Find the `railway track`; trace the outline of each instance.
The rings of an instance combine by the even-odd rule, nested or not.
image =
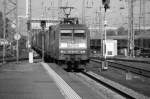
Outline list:
[[[108,79],[102,76],[91,71],[78,70],[80,71],[79,72],[77,71],[73,72],[73,73],[71,72],[73,76],[74,74],[79,78],[77,79],[83,80],[81,81],[90,87],[92,88],[90,89],[96,90],[96,92],[105,95],[102,97],[106,97],[103,99],[148,99],[150,98],[142,94],[140,94],[137,92],[118,83],[114,81]]]
[[[132,66],[127,64],[122,64],[120,61],[119,63],[116,61],[111,60],[107,60],[108,64],[108,66],[114,68],[118,69],[123,70],[126,72],[130,72],[136,74],[146,77],[150,78],[150,70],[149,70],[146,68],[141,68],[136,66]],[[93,61],[97,63],[101,64],[101,60],[93,59],[90,60]]]
[[[145,96],[142,94],[140,94],[133,90],[121,85],[120,84],[110,80],[101,76],[90,71],[86,72],[82,71],[81,73],[76,73],[76,75],[82,79],[85,84],[85,82],[89,83],[88,86],[91,86],[93,89],[94,90],[96,89],[96,91],[103,94],[104,96],[105,94],[105,98],[108,99],[149,99],[149,97]],[[93,88],[94,86],[95,88]],[[86,80],[83,80],[84,79]]]
[[[144,60],[138,59],[131,59],[119,58],[115,57],[113,58],[107,58],[107,60],[111,60],[120,61],[130,62],[143,63],[150,64],[150,61],[147,59],[142,59]],[[90,57],[90,59],[97,60],[101,60],[103,58],[101,57]]]
[[[90,71],[88,72],[83,72],[82,70],[81,74],[77,74],[83,77],[90,83],[90,82],[97,86],[97,87],[96,89],[103,93],[103,94],[107,96],[104,97],[107,99],[111,99],[109,98],[114,99],[135,99],[135,97],[124,91],[118,88],[121,88],[117,86],[120,86],[116,84],[116,83],[104,78],[101,76],[94,73]],[[94,81],[91,81],[92,79]],[[89,80],[90,78],[91,80]],[[100,84],[100,88],[99,86]],[[102,91],[103,89],[103,92]]]
[[[119,90],[119,89],[112,86],[107,82],[101,79],[100,76],[94,73],[89,71],[84,71],[83,69],[75,70],[74,72],[70,71],[72,72],[69,71],[69,72],[66,70],[66,66],[65,65],[63,66],[59,66],[69,73],[69,74],[72,78],[74,78],[78,79],[93,90],[101,96],[105,98],[102,99],[135,99],[135,98]]]

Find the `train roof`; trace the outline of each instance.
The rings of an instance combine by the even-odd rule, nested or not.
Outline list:
[[[56,24],[58,25],[53,25],[48,28],[55,29],[88,29],[88,27],[86,25],[82,24]]]
[[[55,29],[53,28],[58,29],[88,29],[88,27],[84,24],[79,24],[78,18],[74,17],[73,18],[69,17],[71,18],[64,18],[61,22],[60,20],[60,24],[50,26],[50,28],[52,28]]]
[[[69,28],[78,29],[87,29],[86,25],[82,24],[61,24],[58,26],[62,29],[67,29],[65,28],[71,29]]]

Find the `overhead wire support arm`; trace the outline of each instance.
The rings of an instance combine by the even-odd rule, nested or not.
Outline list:
[[[12,1],[13,0],[8,0],[9,2],[15,5],[16,5],[18,4]]]
[[[17,22],[18,16],[16,12],[17,12],[17,0],[2,0],[3,2],[3,23],[4,21],[3,28],[3,38],[6,39],[7,39],[8,35],[5,34],[8,32],[10,32],[10,30],[7,30],[6,23],[7,25],[6,21],[7,17],[9,20],[9,24],[13,25],[12,26],[12,29],[13,27],[16,31],[17,32],[16,28],[17,30]],[[3,47],[3,62],[5,61],[4,57],[5,59],[5,51],[6,53],[5,44]]]
[[[7,15],[16,9],[16,7],[15,7],[8,12],[5,14]]]

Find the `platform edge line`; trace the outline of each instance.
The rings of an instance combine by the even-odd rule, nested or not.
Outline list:
[[[62,91],[64,93],[63,96],[65,93],[65,98],[68,99],[82,99],[68,84],[52,69],[48,64],[42,62],[41,63],[42,65],[45,69],[49,75],[50,76],[51,76],[54,81],[55,81],[57,85],[61,92]]]

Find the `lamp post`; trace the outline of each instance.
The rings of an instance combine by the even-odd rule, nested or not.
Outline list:
[[[44,34],[46,25],[46,21],[44,20],[41,21],[42,34],[42,60],[44,63],[44,56],[45,58],[44,53],[45,53],[44,46],[45,48],[44,43]]]
[[[129,10],[128,8],[129,12],[128,10],[129,15],[128,13],[129,16],[128,23],[129,28],[128,33],[128,52],[129,56],[133,58],[134,57],[135,57],[134,53],[135,55],[134,48],[135,47],[134,42],[135,36],[133,24],[134,24],[133,20],[134,22],[133,17],[133,0],[130,1],[130,0],[128,2]]]
[[[27,45],[29,57],[29,63],[33,63],[33,53],[31,47],[31,28],[32,30],[31,23],[32,25],[31,21],[32,23],[31,17],[32,19],[31,6],[31,0],[26,0],[26,10],[27,24],[27,31],[28,35],[27,40]]]

